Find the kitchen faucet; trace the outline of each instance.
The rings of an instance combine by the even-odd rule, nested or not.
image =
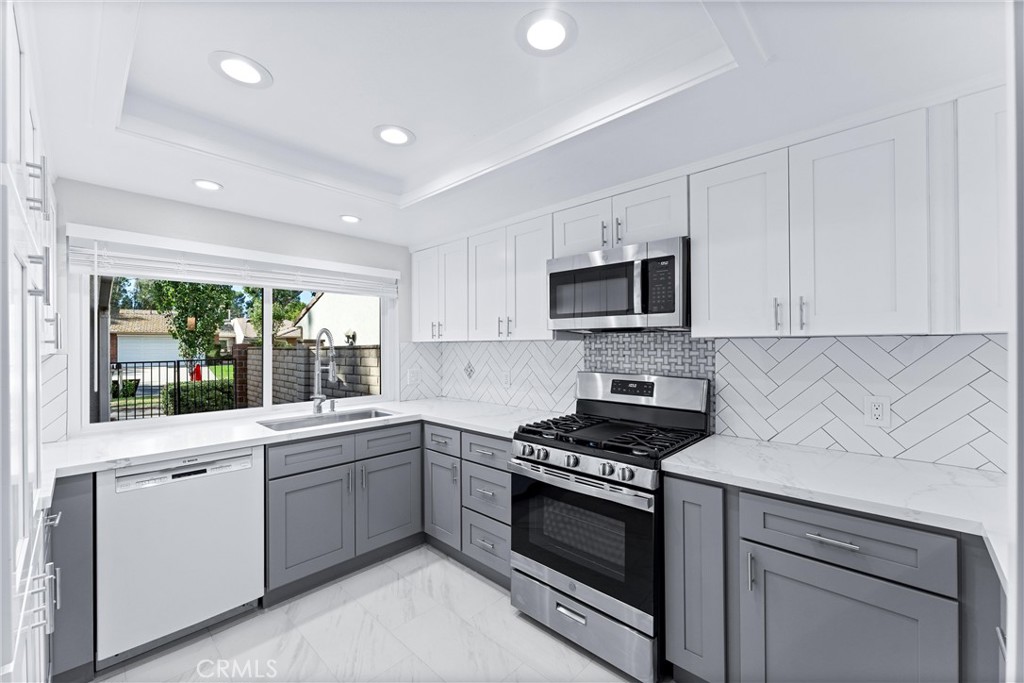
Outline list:
[[[327,342],[329,347],[328,354],[328,364],[329,380],[333,382],[337,381],[337,374],[335,362],[335,350],[332,333],[326,328],[322,328],[316,335],[315,348],[314,394],[310,397],[313,401],[313,414],[322,414],[322,404],[327,398],[322,392],[321,369],[321,337],[326,336]]]

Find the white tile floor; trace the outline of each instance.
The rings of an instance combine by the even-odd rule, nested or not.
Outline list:
[[[183,681],[265,681],[272,683],[315,681],[402,682],[425,681],[620,682],[628,679],[530,621],[511,607],[508,592],[430,547],[424,545],[291,600],[227,625],[209,629],[180,646],[123,669],[106,673],[102,680],[114,683],[155,683]]]

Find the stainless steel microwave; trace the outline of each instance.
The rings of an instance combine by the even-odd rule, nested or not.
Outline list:
[[[679,237],[548,260],[547,264],[549,312],[549,329],[582,331],[669,328],[686,329],[690,324],[689,289],[689,238]]]

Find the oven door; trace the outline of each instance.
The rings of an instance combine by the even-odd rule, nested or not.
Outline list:
[[[642,262],[647,252],[647,245],[643,244],[555,259],[548,262],[549,329],[596,329],[620,327],[642,327],[646,325],[646,316],[643,310]]]
[[[513,459],[508,467],[512,472],[512,567],[579,599],[640,630],[652,633],[656,598],[656,513],[654,496],[645,492],[630,490],[593,479]]]

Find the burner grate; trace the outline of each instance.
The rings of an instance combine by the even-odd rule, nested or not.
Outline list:
[[[550,439],[567,440],[565,435],[606,422],[603,418],[580,414],[570,414],[522,426],[519,430],[522,433]]]
[[[601,445],[603,449],[614,452],[657,459],[682,448],[700,439],[704,435],[696,431],[665,428],[654,426],[639,426],[629,432],[610,438]]]

